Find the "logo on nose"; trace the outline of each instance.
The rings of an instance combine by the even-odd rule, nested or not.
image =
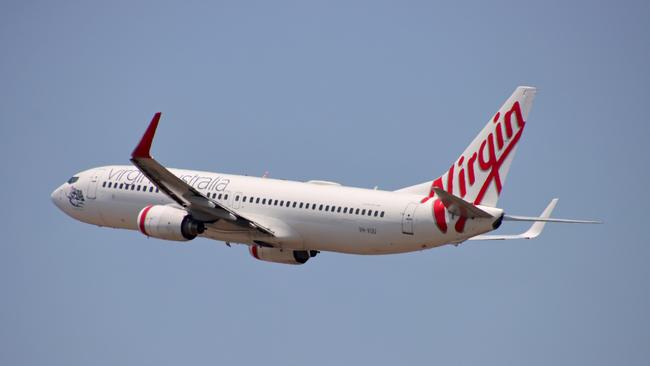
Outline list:
[[[82,208],[83,206],[85,201],[82,190],[78,189],[73,186],[72,188],[71,186],[70,192],[66,194],[67,197],[71,205],[77,208]]]

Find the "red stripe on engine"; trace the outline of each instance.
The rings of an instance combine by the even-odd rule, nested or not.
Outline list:
[[[251,254],[252,254],[254,258],[259,259],[258,253],[258,249],[256,245],[255,245],[251,247]]]
[[[145,229],[145,222],[148,211],[154,206],[151,205],[149,206],[148,206],[143,209],[139,218],[139,229],[144,235],[149,236]]]

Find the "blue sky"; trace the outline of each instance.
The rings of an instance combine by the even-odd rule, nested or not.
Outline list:
[[[647,106],[650,80],[649,4],[641,1],[551,2],[304,2],[7,1],[0,4],[0,125],[4,211],[0,244],[0,365],[305,364],[414,364],[645,365],[650,355],[650,252],[645,225],[648,204]],[[124,164],[154,112],[164,112],[153,152],[167,166],[273,177],[298,180],[329,179],[348,185],[391,190],[432,179],[444,172],[518,84],[538,86],[539,91],[499,205],[514,214],[537,215],[553,196],[560,198],[556,216],[603,219],[601,226],[551,225],[538,240],[472,243],[401,255],[372,257],[323,253],[303,267],[283,266],[254,261],[244,247],[203,240],[179,244],[147,238],[138,233],[89,226],[69,219],[50,202],[49,193],[75,172],[105,164]],[[499,232],[514,233],[523,227],[508,223]]]

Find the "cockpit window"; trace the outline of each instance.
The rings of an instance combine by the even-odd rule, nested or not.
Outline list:
[[[78,181],[79,177],[75,176],[71,177],[67,182],[67,183],[72,184]]]

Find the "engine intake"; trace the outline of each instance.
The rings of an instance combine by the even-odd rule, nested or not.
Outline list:
[[[166,240],[179,241],[186,241],[191,240],[205,231],[205,226],[202,222],[194,220],[185,210],[169,206],[159,205],[152,205],[142,209],[138,215],[137,223],[140,231],[147,236],[153,237]]]

